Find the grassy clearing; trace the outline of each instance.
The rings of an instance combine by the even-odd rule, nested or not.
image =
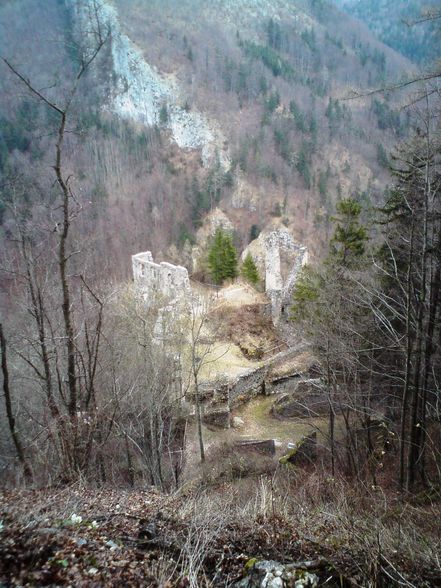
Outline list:
[[[327,418],[301,419],[291,419],[283,420],[273,417],[270,411],[277,395],[270,396],[260,396],[242,405],[233,411],[233,415],[242,418],[244,422],[244,426],[239,433],[241,437],[257,439],[274,439],[283,443],[298,441],[302,436],[317,430],[319,438],[327,434],[328,428]]]

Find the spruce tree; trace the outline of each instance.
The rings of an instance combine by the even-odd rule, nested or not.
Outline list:
[[[166,104],[163,104],[161,107],[159,114],[159,120],[161,125],[163,125],[167,124],[169,120],[169,116],[168,109]]]
[[[214,236],[208,255],[208,266],[211,277],[215,284],[221,284],[224,280],[237,277],[237,253],[233,243],[231,235],[219,228],[218,228]]]
[[[352,197],[339,201],[336,205],[338,216],[331,218],[336,224],[335,231],[331,243],[331,256],[344,266],[350,266],[355,260],[363,255],[365,250],[365,245],[368,238],[366,228],[360,224],[359,218],[361,213],[361,206]]]
[[[242,265],[241,273],[244,279],[254,286],[257,285],[260,279],[257,267],[250,253],[248,253]]]

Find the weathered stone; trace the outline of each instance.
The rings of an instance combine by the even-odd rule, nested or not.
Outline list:
[[[203,422],[206,426],[217,428],[226,429],[230,428],[230,411],[227,409],[221,409],[208,412],[203,415]]]
[[[225,147],[225,139],[220,129],[195,110],[189,111],[183,106],[177,81],[174,77],[163,75],[147,63],[142,53],[123,31],[120,24],[116,7],[106,0],[68,0],[67,5],[71,8],[74,30],[83,41],[90,41],[91,46],[95,44],[94,32],[84,33],[95,28],[89,23],[98,7],[101,27],[111,29],[111,41],[110,45],[113,76],[109,74],[108,95],[103,107],[123,118],[149,126],[160,125],[168,129],[177,145],[184,149],[201,149],[203,162],[207,165],[215,160],[225,169],[230,166],[230,159]],[[165,118],[160,114],[165,110],[167,114]]]
[[[276,399],[272,408],[272,413],[277,416],[285,418],[300,417],[312,417],[322,415],[328,413],[328,401],[323,386],[322,381],[318,379],[313,380],[285,382],[286,387],[293,387],[290,391]]]
[[[236,416],[232,418],[232,423],[231,423],[233,428],[238,429],[242,428],[244,425],[245,424],[242,418]]]
[[[172,301],[183,301],[191,296],[191,288],[187,269],[181,266],[176,266],[163,261],[159,264],[154,262],[151,252],[147,251],[132,256],[132,266],[135,285],[140,289],[147,303],[154,301],[159,302],[164,306]]]
[[[250,253],[259,270],[265,277],[265,291],[271,302],[273,323],[277,324],[285,311],[291,307],[292,293],[301,268],[307,263],[308,255],[306,247],[296,243],[291,234],[285,227],[279,227],[273,231],[261,233],[257,239],[250,244],[242,254],[242,260]]]
[[[269,440],[240,440],[235,443],[235,448],[240,451],[248,452],[249,451],[261,453],[268,455],[275,456],[275,442],[273,438]]]
[[[314,432],[306,436],[305,436],[297,443],[293,447],[289,449],[288,453],[279,459],[279,463],[283,465],[289,464],[294,465],[300,465],[313,462],[317,456],[317,433]]]
[[[243,208],[255,212],[257,203],[261,195],[259,189],[249,183],[239,172],[237,175],[235,189],[232,198],[232,204],[233,208]]]
[[[247,563],[244,570],[246,575],[243,579],[233,585],[236,588],[286,588],[290,587],[299,588],[316,588],[319,584],[319,576],[313,572],[322,568],[323,564],[322,560],[307,562],[301,562],[289,564],[283,564],[275,561],[267,560],[258,560],[254,558]]]
[[[249,359],[255,360],[259,360],[263,358],[264,352],[264,347],[262,342],[260,339],[249,334],[246,334],[238,343],[238,345],[244,355]]]
[[[242,398],[248,400],[260,394],[265,394],[265,377],[268,369],[265,366],[257,369],[251,369],[246,373],[238,377],[235,382],[230,385],[228,391],[230,405],[240,404]]]

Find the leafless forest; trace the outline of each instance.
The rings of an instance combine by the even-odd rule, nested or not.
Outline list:
[[[0,383],[0,585],[5,586],[221,586],[282,588],[292,586],[428,587],[441,585],[441,181],[440,6],[413,2],[399,15],[377,2],[378,21],[369,2],[310,0],[182,0],[44,0],[0,0]],[[138,276],[131,256],[149,251]],[[415,28],[413,38],[400,27]]]

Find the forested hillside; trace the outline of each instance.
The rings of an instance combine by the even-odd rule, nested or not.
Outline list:
[[[147,12],[143,3],[131,2],[116,3],[121,27],[161,78],[160,103],[154,124],[142,125],[139,118],[110,104],[126,93],[121,71],[114,73],[116,43],[108,43],[76,100],[71,124],[77,132],[68,135],[68,160],[87,213],[77,224],[81,237],[90,240],[103,268],[112,275],[127,275],[127,258],[134,251],[150,248],[164,253],[172,242],[179,248],[192,239],[205,214],[217,204],[234,211],[239,240],[246,244],[252,224],[262,228],[273,214],[282,215],[300,240],[319,252],[329,233],[329,219],[337,197],[353,195],[366,202],[375,201],[388,180],[386,151],[406,132],[406,113],[399,112],[396,97],[378,96],[351,103],[343,100],[349,88],[381,85],[387,75],[400,77],[407,63],[371,37],[347,17],[323,2],[294,4],[279,13],[279,7],[262,4],[256,13],[235,2],[202,8],[192,3],[153,4]],[[6,3],[1,9],[1,54],[40,87],[50,87],[52,96],[62,96],[74,77],[76,55],[65,47],[69,38],[77,49],[82,46],[70,12],[63,3],[47,2],[43,8],[25,0]],[[39,193],[47,193],[49,178],[42,171],[51,167],[47,148],[52,138],[52,119],[36,99],[23,92],[13,74],[3,65],[1,165],[3,184],[17,172],[33,186],[25,201],[40,201]],[[205,117],[212,129],[222,129],[224,138],[218,140],[218,153],[227,153],[229,164],[222,167],[216,157],[202,167],[200,148],[179,147],[172,138],[175,108],[185,115]],[[8,225],[2,203],[3,232]],[[27,13],[26,24],[19,16]]]
[[[439,56],[436,47],[441,41],[438,27],[431,17],[433,7],[437,8],[435,3],[422,0],[416,0],[401,2],[391,2],[387,0],[335,0],[335,4],[341,7],[350,14],[366,24],[376,37],[411,60],[418,63],[429,64]]]
[[[195,588],[430,588],[441,585],[441,151],[440,50],[435,38],[441,27],[440,5],[428,14],[415,2],[281,0],[0,0],[0,586],[43,586]],[[413,37],[401,22],[403,17],[425,21]]]

